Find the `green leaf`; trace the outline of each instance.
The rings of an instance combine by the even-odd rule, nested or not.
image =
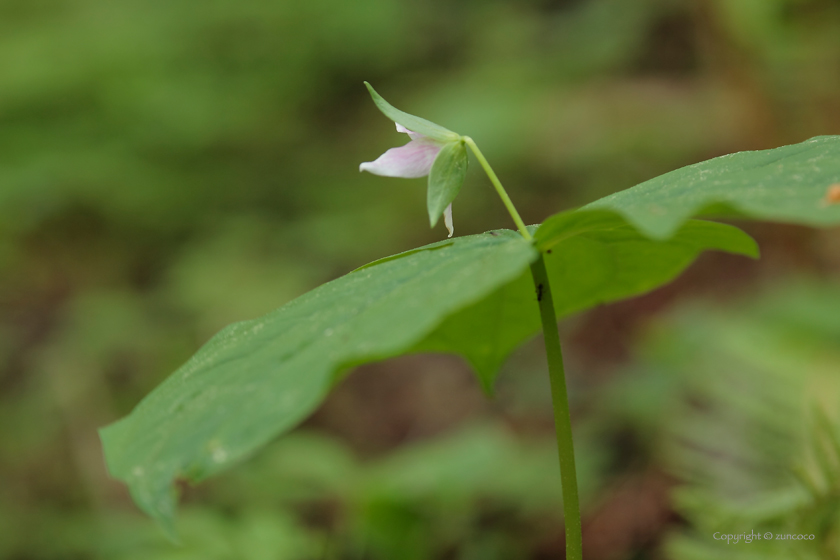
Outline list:
[[[262,318],[231,325],[208,342],[197,354],[150,394],[127,417],[100,431],[110,474],[126,482],[138,506],[161,522],[172,536],[176,498],[172,482],[181,478],[195,483],[239,461],[310,414],[341,375],[353,366],[410,352],[433,351],[461,354],[475,367],[484,388],[491,392],[497,369],[516,346],[539,331],[540,323],[529,267],[538,252],[516,232],[501,230],[439,243],[383,259],[318,288]],[[558,215],[537,231],[536,239],[551,251],[545,256],[559,315],[650,290],[674,277],[703,249],[718,249],[755,256],[757,250],[751,239],[735,227],[691,220],[669,241],[648,240],[615,214],[577,211]],[[579,226],[580,220],[601,223],[583,232]]]
[[[172,535],[176,497],[172,484],[177,478],[198,481],[238,461],[302,420],[320,403],[342,371],[361,363],[379,360],[406,352],[452,313],[479,300],[522,273],[538,255],[532,245],[513,232],[465,237],[363,268],[322,286],[259,319],[233,324],[214,337],[185,364],[144,399],[129,416],[101,430],[107,464],[111,474],[127,483],[138,506],[163,524]]]
[[[488,296],[468,307],[452,314],[437,328],[412,348],[412,352],[439,352],[456,354],[465,358],[473,368],[484,391],[489,395],[493,394],[494,381],[502,364],[516,347],[539,332],[541,324],[533,283],[529,269],[523,269],[518,277],[504,285]]]
[[[374,102],[381,112],[390,119],[395,122],[414,132],[417,132],[435,140],[442,142],[451,142],[460,139],[460,135],[434,123],[425,119],[406,113],[394,107],[381,97],[368,82],[364,82]]]
[[[465,144],[461,141],[455,141],[443,146],[434,161],[428,179],[427,204],[431,226],[434,227],[446,208],[457,196],[464,182],[468,165],[468,158]]]
[[[316,289],[260,319],[233,324],[208,342],[197,354],[150,394],[125,418],[101,430],[109,472],[127,483],[137,504],[174,535],[175,480],[199,481],[239,461],[310,414],[341,375],[353,366],[410,352],[433,351],[462,354],[476,370],[483,387],[490,393],[499,367],[515,347],[539,331],[540,322],[528,265],[538,256],[534,246],[512,231],[500,230],[485,234],[448,240],[377,261]],[[716,249],[755,256],[758,252],[751,238],[733,226],[691,220],[669,240],[649,240],[613,212],[580,210],[556,215],[535,233],[535,240],[545,252],[559,316],[594,305],[642,293],[670,281],[704,249]]]
[[[535,232],[535,241],[546,250],[545,259],[551,283],[556,313],[561,317],[595,306],[648,292],[674,279],[704,250],[717,250],[758,258],[758,248],[754,240],[736,227],[693,219],[682,226],[670,240],[649,240],[615,213],[578,210],[555,215]],[[491,393],[499,368],[514,349],[540,331],[540,321],[533,282],[529,270],[524,269],[520,275],[481,300],[453,314],[411,350],[455,353],[464,357],[474,368],[486,392]]]
[[[840,224],[840,201],[836,200],[840,182],[840,136],[822,136],[797,144],[769,150],[735,153],[685,167],[591,203],[584,208],[612,210],[618,212],[647,235],[656,238],[666,238],[688,218],[697,214],[737,216],[815,226],[828,226]]]
[[[410,352],[435,351],[461,354],[474,366],[485,389],[491,391],[498,368],[516,346],[539,331],[539,317],[529,267],[539,251],[544,252],[558,316],[650,291],[676,277],[701,251],[711,249],[757,257],[755,241],[733,226],[687,219],[692,213],[715,210],[737,215],[817,225],[840,223],[840,208],[829,194],[840,180],[840,137],[824,137],[776,150],[737,154],[685,168],[577,210],[551,216],[535,233],[536,248],[514,232],[503,230],[442,242],[377,261],[315,290],[261,318],[232,325],[208,342],[196,355],[141,402],[129,416],[101,431],[109,472],[128,483],[136,503],[172,532],[176,498],[172,482],[180,478],[196,482],[238,461],[310,414],[344,371],[356,365]],[[435,163],[430,181],[430,208],[438,215],[457,193],[467,161],[462,143],[450,141]],[[404,126],[428,134],[382,100],[381,109]]]
[[[704,250],[717,250],[757,258],[759,254],[757,245],[751,237],[734,226],[699,220],[688,220],[671,238],[664,240],[650,240],[627,223],[610,229],[594,230],[564,239],[555,245],[546,257],[546,264],[552,284],[552,290],[557,316],[564,316],[599,304],[613,302],[650,291],[673,280]],[[537,235],[539,241],[545,241],[538,230]]]

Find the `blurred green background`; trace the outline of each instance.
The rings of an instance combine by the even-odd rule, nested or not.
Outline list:
[[[359,0],[243,0],[107,2],[103,0],[0,0],[0,559],[492,560],[561,558],[563,533],[544,359],[537,341],[518,352],[500,375],[498,398],[487,402],[463,362],[448,356],[413,356],[359,369],[301,429],[225,475],[183,492],[182,547],[171,545],[105,471],[95,429],[123,415],[213,334],[228,323],[257,316],[365,262],[445,237],[443,226],[427,227],[424,180],[386,179],[358,173],[358,165],[405,141],[372,105],[361,82],[368,79],[392,104],[475,138],[499,174],[528,224],[689,163],[740,150],[769,148],[840,131],[840,4],[835,0]],[[582,485],[587,559],[840,558],[840,463],[837,407],[840,366],[840,232],[746,223],[765,255],[758,263],[718,254],[705,255],[677,282],[650,295],[589,312],[564,323]],[[513,225],[476,166],[454,206],[456,235]],[[720,545],[711,535],[763,529],[818,535],[809,543]]]

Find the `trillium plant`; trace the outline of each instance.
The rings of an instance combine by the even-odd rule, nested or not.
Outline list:
[[[196,354],[138,404],[128,416],[100,430],[109,471],[128,485],[136,504],[175,538],[176,480],[196,483],[239,462],[306,418],[354,366],[410,353],[442,352],[460,355],[471,365],[483,389],[491,395],[498,369],[515,348],[541,331],[545,340],[563,492],[567,559],[582,559],[581,522],[570,417],[557,319],[588,308],[647,292],[672,280],[706,249],[758,258],[757,243],[739,228],[707,218],[774,220],[823,228],[840,224],[840,136],[824,136],[772,150],[736,153],[685,167],[578,208],[553,214],[537,226],[526,226],[474,140],[392,107],[367,84],[374,103],[411,141],[361,165],[360,170],[390,177],[428,177],[428,213],[432,227],[443,217],[451,238],[369,263],[296,299],[263,317],[230,325],[207,342]],[[452,207],[467,173],[469,150],[475,157],[508,210],[517,230],[498,229],[482,234],[453,238]]]

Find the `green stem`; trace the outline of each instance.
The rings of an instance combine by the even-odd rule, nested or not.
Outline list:
[[[497,176],[476,144],[470,136],[463,136],[462,139],[471,149],[485,171],[514,221],[520,233],[525,239],[530,241],[532,238],[519,214]]]
[[[559,457],[566,533],[566,560],[582,560],[582,530],[570,414],[562,353],[550,285],[543,255],[541,252],[539,258],[530,266],[537,293],[547,356],[554,414],[556,438]],[[466,135],[461,139],[470,147],[491,181],[524,238],[530,241],[532,237],[498,178],[473,140]]]
[[[562,486],[566,537],[566,560],[582,560],[582,530],[577,483],[571,422],[562,353],[550,285],[543,255],[530,266],[537,293],[545,343],[549,372]]]

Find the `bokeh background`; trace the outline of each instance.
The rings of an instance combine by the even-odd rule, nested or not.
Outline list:
[[[413,356],[361,368],[348,378],[309,421],[244,464],[195,488],[183,487],[182,546],[174,546],[132,504],[125,488],[106,475],[96,429],[125,414],[223,325],[272,310],[307,290],[377,258],[445,237],[444,228],[427,228],[424,182],[360,175],[357,165],[406,140],[372,105],[361,81],[368,80],[394,105],[477,139],[529,224],[681,166],[734,151],[770,148],[840,131],[840,4],[835,0],[357,0],[211,0],[205,1],[0,0],[0,559],[492,560],[562,558],[562,521],[545,365],[537,340],[524,348],[504,367],[495,400],[486,400],[465,364],[452,356]],[[648,295],[578,315],[563,323],[583,493],[585,547],[588,559],[835,558],[840,537],[840,450],[836,415],[840,394],[840,231],[744,223],[762,245],[762,261],[706,254],[673,284]],[[512,226],[502,206],[476,165],[454,206],[456,235]],[[711,535],[764,529],[817,535],[808,543],[720,544]]]

